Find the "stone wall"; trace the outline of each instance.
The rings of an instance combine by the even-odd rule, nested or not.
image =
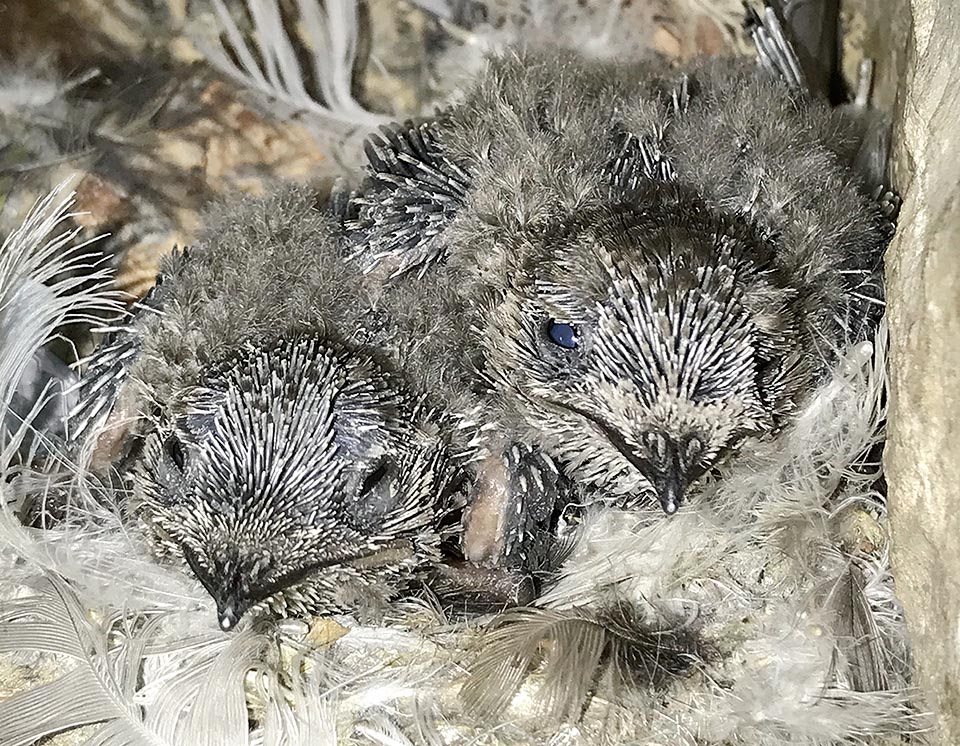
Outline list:
[[[890,492],[894,552],[893,561],[898,593],[905,604],[914,641],[919,683],[927,693],[927,705],[935,712],[939,734],[934,740],[945,745],[960,744],[960,4],[955,0],[909,0],[913,21],[908,40],[897,106],[895,180],[905,197],[898,234],[888,256],[891,391],[889,441],[885,458]],[[879,25],[890,23],[888,17],[876,18]],[[876,7],[908,4],[883,2]]]

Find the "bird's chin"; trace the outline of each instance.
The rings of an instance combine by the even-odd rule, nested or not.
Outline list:
[[[226,632],[232,631],[246,614],[248,610],[247,608],[239,608],[233,602],[228,602],[218,606],[217,612],[218,622],[221,629]]]
[[[225,630],[234,628],[243,617],[265,614],[276,617],[302,617],[349,611],[351,603],[344,600],[350,595],[343,592],[349,586],[363,587],[363,581],[357,582],[358,576],[370,579],[375,589],[371,596],[384,589],[376,589],[378,577],[386,581],[393,575],[406,573],[420,562],[410,540],[403,539],[389,542],[371,551],[359,553],[328,564],[305,568],[302,573],[296,573],[296,581],[275,588],[274,592],[250,604],[238,615],[224,617],[224,612],[234,609],[218,609],[220,627]],[[230,626],[223,625],[226,620]]]

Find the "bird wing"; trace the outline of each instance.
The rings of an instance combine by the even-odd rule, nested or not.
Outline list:
[[[433,265],[445,257],[442,232],[464,203],[471,179],[470,175],[445,152],[440,141],[438,120],[424,120],[385,125],[365,143],[367,175],[359,190],[349,198],[344,225],[348,237],[357,247],[354,254],[368,272],[386,263],[393,278],[414,269],[421,276]]]
[[[133,414],[120,407],[121,397],[129,378],[130,371],[141,350],[141,345],[138,321],[144,314],[160,312],[163,294],[159,291],[162,281],[162,276],[141,301],[137,303],[114,325],[104,330],[106,334],[94,352],[82,362],[84,372],[71,390],[73,406],[67,414],[65,426],[69,448],[76,453],[87,453],[91,466],[108,465],[118,446],[124,443],[133,423]]]

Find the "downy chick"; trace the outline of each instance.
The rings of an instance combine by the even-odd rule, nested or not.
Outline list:
[[[768,9],[754,34],[762,50],[760,66],[731,59],[701,60],[679,70],[648,64],[615,65],[587,61],[567,52],[516,50],[492,59],[462,101],[429,122],[399,124],[370,141],[368,178],[354,198],[348,227],[370,271],[393,277],[440,274],[462,301],[470,334],[457,330],[465,352],[446,361],[452,365],[476,350],[488,390],[481,398],[489,419],[498,425],[487,441],[523,442],[557,459],[576,482],[629,502],[655,495],[666,513],[674,513],[697,482],[753,437],[769,438],[785,427],[846,344],[866,338],[882,311],[881,259],[892,232],[896,200],[859,166],[874,161],[860,147],[867,139],[864,122],[814,96],[811,79],[783,36],[777,14]]]
[[[134,477],[130,510],[142,519],[161,554],[182,560],[215,600],[222,629],[231,629],[254,607],[285,616],[355,610],[397,594],[439,555],[439,523],[450,492],[456,487],[450,446],[438,416],[396,358],[392,326],[376,313],[358,274],[343,261],[328,223],[305,190],[286,190],[263,200],[243,199],[212,218],[199,245],[166,261],[159,283],[131,322],[95,355],[84,379],[80,406],[71,419],[75,439],[89,445],[93,465],[127,468]]]

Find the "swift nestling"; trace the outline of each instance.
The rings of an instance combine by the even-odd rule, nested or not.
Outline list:
[[[700,479],[751,439],[780,433],[847,344],[869,338],[883,308],[881,259],[892,232],[895,202],[860,165],[878,160],[863,156],[869,140],[863,121],[815,96],[771,10],[755,33],[764,50],[760,66],[731,59],[699,60],[678,71],[650,63],[608,64],[554,51],[513,50],[493,59],[461,101],[428,123],[397,125],[371,140],[369,172],[346,225],[371,271],[387,276],[446,274],[463,303],[470,333],[460,333],[463,323],[446,325],[462,338],[464,352],[447,363],[479,357],[490,438],[521,441],[559,460],[575,481],[630,502],[655,496],[667,513],[675,512]]]
[[[695,196],[673,187],[662,187],[642,196],[643,211],[628,203],[587,212],[562,228],[562,234],[538,231],[523,235],[524,253],[539,267],[535,279],[515,283],[511,293],[490,313],[488,354],[499,386],[523,402],[527,419],[537,422],[543,443],[580,480],[618,495],[637,495],[651,484],[665,512],[675,513],[687,488],[745,437],[771,429],[775,415],[788,410],[791,388],[810,371],[800,354],[802,334],[798,324],[796,291],[774,263],[774,252],[749,227],[712,215]]]
[[[354,610],[395,594],[439,553],[439,520],[455,469],[436,413],[392,357],[393,333],[338,250],[328,225],[306,192],[288,191],[261,201],[243,200],[213,220],[199,246],[166,262],[161,285],[116,341],[94,358],[73,423],[80,439],[93,432],[97,450],[113,449],[113,464],[123,455],[113,445],[124,442],[135,488],[130,509],[142,518],[162,553],[183,559],[216,602],[221,628],[230,629],[254,606],[282,615]]]

